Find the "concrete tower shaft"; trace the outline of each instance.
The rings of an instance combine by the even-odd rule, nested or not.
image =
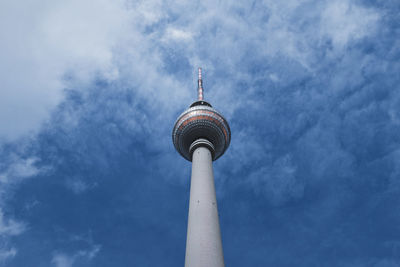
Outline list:
[[[200,146],[194,150],[193,155],[190,194],[188,222],[185,261],[185,267],[224,267],[224,262],[223,251],[221,237],[217,205],[212,164],[212,154],[208,148]]]

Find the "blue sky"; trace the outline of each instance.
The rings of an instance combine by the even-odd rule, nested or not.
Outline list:
[[[214,163],[214,169],[226,266],[302,266],[385,267],[400,266],[400,19],[399,1],[315,0],[287,1],[203,1],[196,3],[181,1],[77,1],[17,1],[5,0],[0,2],[0,145],[0,266],[80,267],[183,266],[189,192],[190,164],[173,149],[171,131],[176,118],[196,97],[196,70],[200,65],[204,70],[205,98],[228,119],[232,132],[232,143],[226,154]]]

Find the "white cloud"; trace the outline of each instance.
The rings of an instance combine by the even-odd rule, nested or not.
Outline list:
[[[0,249],[0,262],[3,262],[8,259],[11,258],[16,257],[14,256],[18,253],[17,252],[15,248],[11,248],[9,249]]]
[[[2,173],[0,173],[0,183],[4,185],[7,184],[13,183],[21,180],[22,179],[28,178],[38,174],[40,170],[34,166],[34,165],[38,158],[32,157],[26,159],[22,159],[17,156],[14,156],[12,163],[9,164],[7,169]]]
[[[0,263],[13,257],[17,254],[17,248],[11,247],[8,244],[10,237],[19,235],[23,233],[27,230],[27,224],[12,218],[12,214],[5,214],[3,210],[4,204],[3,199],[9,196],[12,187],[24,180],[39,174],[39,173],[45,169],[40,169],[35,166],[37,159],[36,157],[32,157],[24,159],[12,153],[4,163],[8,163],[5,168],[0,174],[0,245]]]
[[[95,187],[96,187],[96,184],[91,184],[85,181],[84,178],[71,178],[66,181],[66,186],[76,194],[80,194],[86,191]]]
[[[16,221],[12,219],[7,219],[5,218],[2,210],[0,208],[0,236],[5,237],[3,236],[8,236],[17,235],[21,234],[26,228],[24,224]]]
[[[270,74],[269,77],[273,82],[278,82],[279,80],[279,78],[277,74],[273,73],[274,74]]]
[[[38,129],[41,123],[48,118],[50,111],[63,99],[64,80],[66,76],[76,79],[83,83],[90,82],[97,74],[109,79],[114,79],[118,77],[118,71],[112,64],[112,50],[118,39],[123,37],[125,33],[127,20],[127,12],[121,1],[97,1],[95,5],[88,1],[43,1],[0,1],[0,34],[2,38],[0,45],[0,79],[2,86],[0,93],[0,141],[11,141]]]
[[[140,95],[151,101],[157,101],[168,112],[175,112],[176,107],[164,104],[162,99],[183,103],[193,94],[194,84],[189,82],[181,84],[162,70],[165,63],[160,51],[164,48],[175,49],[178,42],[181,55],[188,60],[194,69],[201,64],[210,75],[222,64],[237,79],[246,78],[246,73],[236,73],[249,48],[259,56],[284,56],[298,62],[309,70],[315,56],[313,52],[316,44],[326,38],[330,38],[335,46],[342,47],[352,40],[369,35],[376,24],[379,17],[375,11],[358,6],[351,1],[341,0],[316,3],[309,1],[268,1],[257,3],[252,6],[245,3],[217,3],[212,2],[190,3],[180,2],[169,4],[162,1],[140,1],[136,2],[101,0],[94,5],[89,1],[74,1],[60,2],[42,0],[38,1],[4,1],[0,3],[0,33],[5,41],[0,43],[0,79],[2,83],[0,94],[0,140],[10,141],[38,129],[54,107],[63,99],[63,89],[67,84],[66,76],[74,79],[73,88],[85,87],[97,76],[113,81],[123,79],[132,84]],[[214,81],[213,92],[206,91],[206,96],[218,96],[227,100],[221,106],[234,108],[239,105],[235,92],[225,90],[227,86],[233,88],[236,80],[228,79],[224,81]]]
[[[86,259],[91,260],[98,254],[101,248],[99,245],[93,245],[91,249],[89,250],[81,250],[77,252],[76,256],[78,257],[82,257]]]
[[[65,253],[59,252],[54,253],[51,262],[55,267],[71,267],[77,262],[81,261],[85,261],[86,262],[91,260],[98,254],[100,250],[100,246],[98,245],[94,245],[88,250],[81,250],[71,255]]]
[[[71,180],[67,182],[67,187],[69,187],[74,193],[78,194],[83,192],[87,190],[88,189],[88,185],[81,180]]]
[[[167,41],[184,41],[182,42],[192,41],[192,33],[191,33],[187,31],[171,27],[168,27],[165,32],[165,34],[164,39]]]
[[[55,267],[72,267],[74,260],[74,258],[66,255],[64,254],[60,254],[58,253],[54,255],[52,259],[52,263],[53,263]]]
[[[320,27],[322,36],[326,36],[331,39],[334,45],[339,47],[343,47],[350,41],[359,39],[374,33],[379,16],[375,11],[353,4],[352,1],[344,0],[337,0],[335,1],[329,1],[327,5],[324,9],[321,16],[321,22]]]
[[[9,242],[9,238],[12,236],[16,236],[22,234],[26,230],[26,226],[24,223],[16,221],[14,219],[6,217],[3,212],[2,208],[0,208],[0,264],[14,257],[17,253],[17,249],[13,247],[10,247]]]

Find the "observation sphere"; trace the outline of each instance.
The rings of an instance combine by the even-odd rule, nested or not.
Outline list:
[[[213,144],[209,146],[214,161],[224,154],[230,143],[231,133],[228,123],[224,117],[207,102],[202,100],[200,100],[195,102],[185,111],[179,116],[174,126],[172,136],[173,142],[176,149],[185,159],[192,161],[193,146],[191,147],[194,141],[201,139],[208,141]]]

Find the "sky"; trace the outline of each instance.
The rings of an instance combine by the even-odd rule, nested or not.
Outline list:
[[[1,0],[0,8],[0,266],[21,267],[68,267],[183,266],[184,261],[191,165],[174,150],[171,135],[175,120],[196,98],[196,70],[202,66],[205,99],[227,118],[232,132],[231,144],[225,155],[213,163],[225,261],[226,266],[385,267],[400,267],[400,3],[395,0],[370,0],[205,1],[57,0]]]

